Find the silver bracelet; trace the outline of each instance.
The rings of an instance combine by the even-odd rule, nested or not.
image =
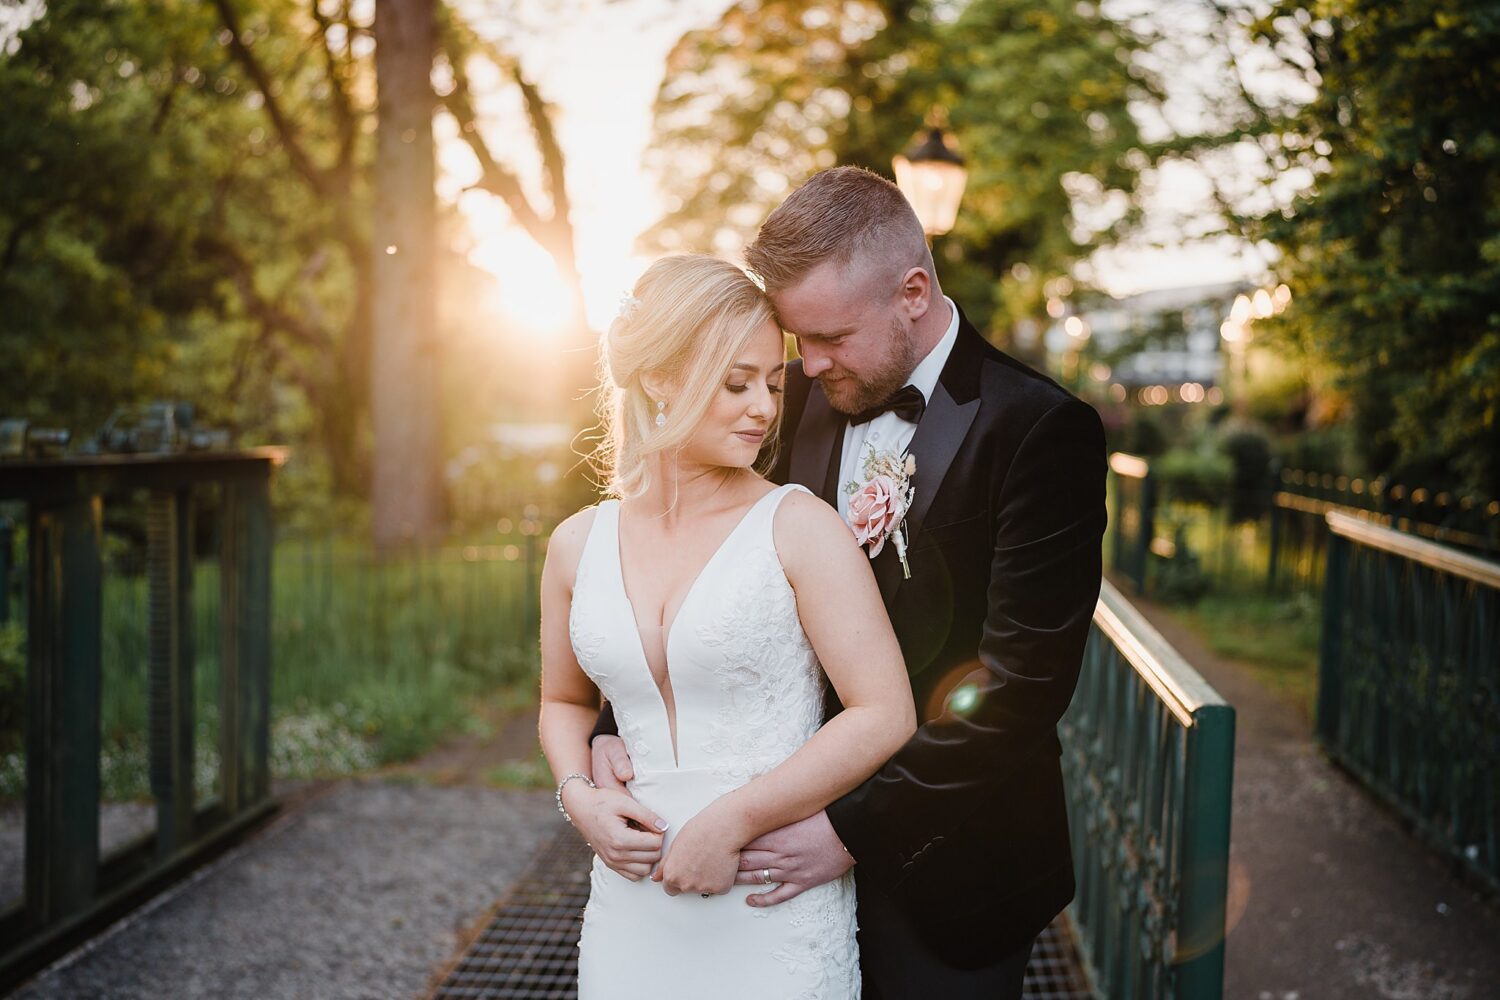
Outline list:
[[[571,825],[573,820],[564,807],[562,801],[562,792],[569,781],[576,779],[581,779],[591,788],[597,788],[595,782],[582,773],[574,772],[564,777],[558,784],[555,796],[558,810]]]

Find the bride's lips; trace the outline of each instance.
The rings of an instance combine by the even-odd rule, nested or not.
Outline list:
[[[745,441],[759,445],[764,439],[766,432],[763,430],[744,430],[734,432],[735,435]]]

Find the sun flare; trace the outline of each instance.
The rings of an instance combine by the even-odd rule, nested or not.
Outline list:
[[[461,204],[474,240],[468,255],[470,262],[496,278],[498,306],[505,315],[530,332],[551,335],[561,335],[566,331],[571,318],[571,295],[566,282],[561,278],[551,257],[522,231],[510,223],[508,212],[491,198],[464,198]]]

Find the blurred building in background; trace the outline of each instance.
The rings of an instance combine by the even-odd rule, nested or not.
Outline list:
[[[1117,403],[1130,398],[1149,405],[1169,402],[1220,402],[1225,384],[1227,342],[1222,331],[1237,298],[1253,291],[1253,287],[1244,281],[1153,290],[1122,298],[1082,297],[1050,307],[1052,321],[1042,334],[1050,371],[1059,372],[1069,385],[1106,391]]]

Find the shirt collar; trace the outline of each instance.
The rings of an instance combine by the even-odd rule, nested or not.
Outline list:
[[[959,328],[959,312],[953,301],[945,295],[944,299],[950,310],[950,321],[946,331],[940,340],[918,364],[907,381],[922,392],[925,401],[930,402],[941,374],[956,341]]]

